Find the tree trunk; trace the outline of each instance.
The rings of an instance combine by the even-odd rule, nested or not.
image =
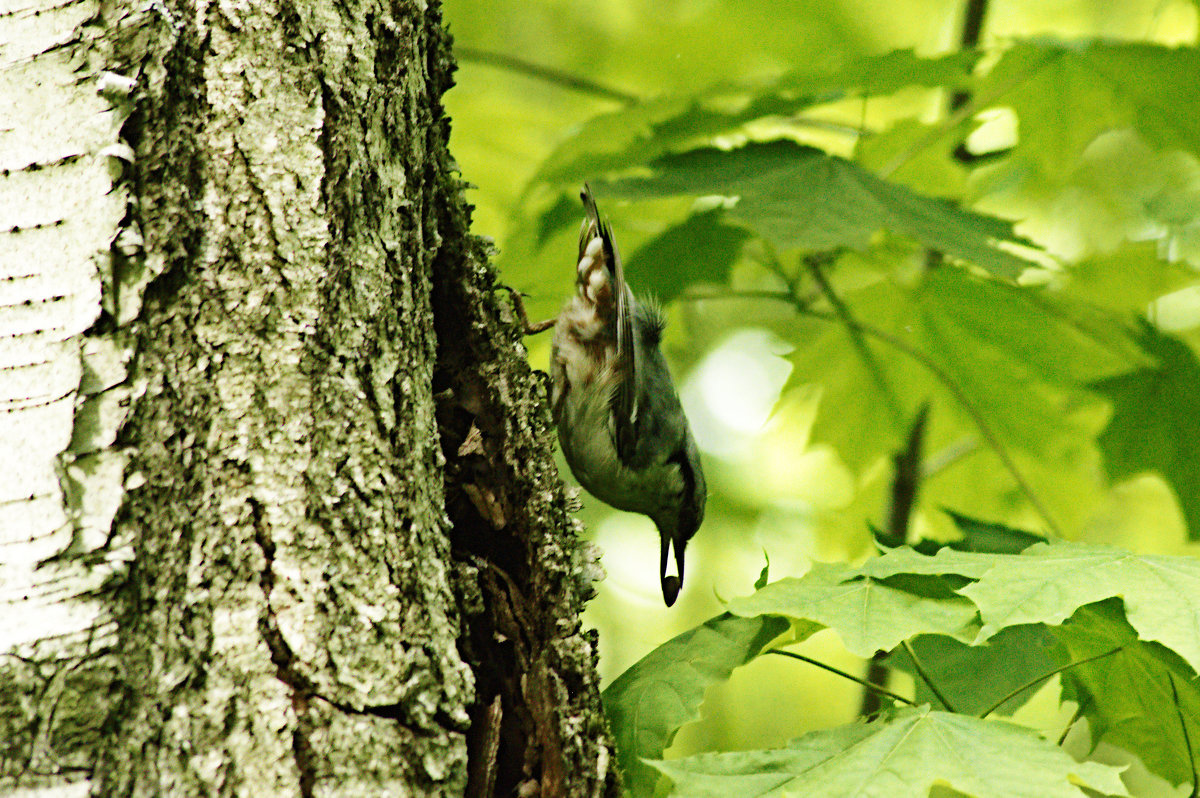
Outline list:
[[[87,197],[124,215],[70,217],[110,246],[98,260],[105,297],[75,317],[96,320],[85,336],[60,335],[83,378],[65,389],[67,410],[80,394],[74,442],[57,460],[63,488],[76,505],[54,562],[21,573],[28,586],[70,577],[69,606],[88,608],[79,635],[47,649],[50,627],[22,642],[0,676],[4,779],[11,785],[55,784],[83,776],[97,795],[463,795],[615,795],[618,788],[599,700],[594,641],[581,631],[579,615],[597,569],[578,543],[555,468],[543,388],[529,369],[480,242],[468,234],[468,215],[446,146],[448,128],[440,103],[454,67],[436,3],[307,2],[57,6],[45,16],[60,21],[74,8],[75,34],[29,62],[58,63],[75,98],[101,89],[123,121],[115,148],[96,135],[78,146],[77,162],[123,164],[113,192]],[[86,283],[62,270],[51,275],[77,294]],[[36,536],[6,521],[4,534],[19,540]],[[27,169],[29,179],[52,181],[62,173]],[[41,92],[45,75],[30,70],[27,81]],[[76,115],[100,114],[81,100]],[[46,182],[50,195],[72,189]]]

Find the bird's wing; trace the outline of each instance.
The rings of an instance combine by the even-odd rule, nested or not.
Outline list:
[[[600,217],[596,203],[589,186],[585,184],[581,195],[589,221],[589,227],[594,226],[601,240],[616,308],[615,314],[617,366],[621,376],[612,400],[615,442],[618,455],[622,461],[627,463],[633,458],[637,437],[636,432],[639,410],[638,396],[639,352],[634,335],[636,302],[624,278],[622,263],[609,226]]]

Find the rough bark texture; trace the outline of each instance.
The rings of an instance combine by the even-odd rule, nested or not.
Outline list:
[[[192,5],[102,3],[96,22],[109,30],[107,68],[134,81],[131,112],[121,132],[131,154],[122,182],[131,195],[96,336],[127,343],[134,354],[127,386],[135,399],[114,446],[127,454],[126,496],[103,552],[129,552],[129,566],[101,592],[116,629],[115,645],[86,673],[103,686],[112,710],[89,744],[93,791],[102,795],[539,794],[613,795],[618,791],[599,702],[594,645],[577,620],[596,568],[580,554],[555,468],[543,392],[527,365],[480,243],[468,235],[469,216],[448,155],[440,96],[450,86],[451,56],[437,9],[418,2],[228,2]]]

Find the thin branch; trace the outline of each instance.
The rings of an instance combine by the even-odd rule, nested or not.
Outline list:
[[[922,479],[928,480],[947,469],[955,463],[978,450],[979,442],[972,436],[945,447],[937,452],[926,457],[922,465]]]
[[[977,96],[971,101],[966,103],[947,117],[946,121],[932,129],[929,133],[898,154],[876,173],[878,177],[886,179],[910,160],[984,108],[991,105],[1018,86],[1031,78],[1059,55],[1055,53],[1049,53],[1042,59],[986,95]]]
[[[1055,675],[1071,668],[1110,656],[1123,650],[1121,645],[1107,652],[1080,660],[1071,662],[1053,669],[1033,679],[1021,686],[1016,688],[997,701],[979,716],[982,720],[1005,703],[1022,692]]]
[[[907,539],[911,516],[921,483],[922,447],[929,409],[929,401],[922,404],[911,426],[905,447],[894,455],[893,460],[895,466],[885,531],[879,537],[884,545],[891,548],[903,545]],[[873,684],[888,684],[891,669],[886,664],[887,653],[878,650],[870,659],[866,679]],[[879,712],[880,704],[878,696],[873,692],[865,691],[860,702],[859,716],[870,717]]]
[[[455,46],[454,53],[461,59],[499,68],[545,81],[567,89],[631,105],[640,101],[641,97],[562,70],[538,64],[510,55],[468,46]]]
[[[958,712],[940,691],[934,683],[924,668],[908,641],[904,641],[902,645],[909,656],[917,673],[933,693],[945,709],[953,714]]]
[[[881,686],[837,668],[800,654],[779,649],[770,649],[765,652],[796,659],[830,672],[861,685],[878,693],[910,706],[914,706],[915,702]]]

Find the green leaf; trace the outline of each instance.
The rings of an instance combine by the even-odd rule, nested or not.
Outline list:
[[[1177,338],[1161,333],[1148,324],[1143,324],[1139,342],[1158,361],[1157,366],[1097,382],[1093,386],[1113,403],[1113,417],[1099,440],[1110,476],[1118,480],[1147,471],[1155,471],[1163,476],[1175,492],[1185,519],[1191,541],[1200,540],[1200,454],[1200,363],[1189,347]]]
[[[843,326],[832,322],[816,336],[793,341],[791,385],[818,384],[822,387],[821,407],[813,437],[832,444],[852,467],[861,468],[900,447],[904,431],[888,408],[897,403],[909,414],[925,399],[934,397],[931,433],[953,442],[978,433],[977,419],[982,417],[1003,447],[1022,450],[1050,462],[1068,461],[1098,433],[1100,401],[1085,392],[1080,384],[1126,371],[1142,356],[1134,341],[1088,320],[1077,303],[1029,289],[977,278],[960,269],[944,267],[931,271],[909,289],[882,282],[841,296],[853,315],[899,343],[882,342],[875,334],[864,339],[896,400],[884,396]],[[927,360],[923,364],[899,349],[903,344]],[[1090,402],[1095,412],[1084,412]]]
[[[1059,446],[1077,446],[1078,437],[1063,434],[1077,423],[1070,414],[1084,402],[1082,383],[1126,370],[1140,353],[1127,338],[1097,332],[1082,320],[1076,305],[1035,291],[970,277],[959,270],[942,268],[932,272],[914,296],[920,345],[968,398],[1005,443],[1044,457],[1060,456]]]
[[[1124,599],[1128,620],[1144,640],[1158,641],[1178,654],[1200,672],[1200,562],[1198,559],[1156,555],[1139,555],[1111,547],[1065,542],[1039,543],[1016,555],[966,553],[943,548],[934,558],[921,555],[905,547],[866,562],[860,572],[877,579],[905,574],[953,574],[976,580],[956,591],[975,602],[984,625],[976,642],[987,640],[1004,628],[1024,624],[1060,624],[1082,606],[1113,597]]]
[[[636,281],[639,292],[645,292],[663,304],[670,302],[692,284],[704,282],[724,285],[744,245],[751,235],[746,229],[724,223],[721,211],[715,210],[694,215],[679,225],[671,228],[642,247],[628,260],[627,271],[631,281]]]
[[[896,584],[857,576],[856,570],[842,564],[816,563],[804,577],[783,579],[767,585],[750,596],[732,600],[728,606],[730,612],[738,616],[779,615],[815,622],[836,631],[848,651],[867,658],[879,650],[889,650],[914,634],[937,633],[971,639],[974,635],[975,609],[971,603],[953,595],[948,588],[930,581],[920,586],[906,585],[907,589]]]
[[[754,588],[757,590],[765,587],[769,580],[769,556],[764,548],[764,565],[759,575],[754,584]]]
[[[908,86],[965,86],[980,54],[964,51],[930,59],[920,58],[911,50],[899,50],[881,55],[867,56],[830,70],[798,70],[776,78],[710,87],[698,93],[657,97],[588,119],[547,158],[533,182],[576,184],[603,174],[640,165],[667,154],[710,144],[715,137],[737,132],[748,123],[767,118],[782,120],[794,116],[805,108],[851,96],[873,96],[892,93]]]
[[[1002,721],[984,720],[932,710],[926,707],[904,709],[887,719],[808,734],[777,750],[711,754],[651,763],[674,781],[674,794],[692,797],[783,796],[790,798],[875,798],[926,798],[935,785],[948,785],[961,793],[989,798],[1081,798],[1086,795],[1079,785],[1110,795],[1128,795],[1116,768],[1092,762],[1077,763],[1065,752],[1030,729]]]
[[[1005,627],[1029,623],[1060,624],[1079,607],[1111,597],[1123,598],[1128,620],[1143,640],[1157,641],[1181,655],[1195,670],[1200,668],[1200,559],[1134,554],[1116,548],[1075,543],[1037,544],[1020,555],[993,555],[996,564],[981,575],[978,581],[958,591],[977,604],[984,624],[979,639],[986,639]]]
[[[1196,283],[1196,271],[1181,263],[1170,263],[1163,259],[1155,242],[1142,242],[1126,245],[1114,252],[1090,257],[1069,267],[1066,290],[1102,307],[1124,314],[1143,314],[1151,302],[1166,294]]]
[[[1065,649],[1042,625],[1024,625],[1005,628],[982,645],[971,645],[944,636],[922,635],[910,642],[924,670],[941,693],[958,712],[977,716],[1014,691],[1071,660]],[[906,651],[899,648],[888,663],[913,675],[917,702],[936,703],[937,699],[926,683],[916,672]],[[1001,713],[1012,713],[1034,695],[1041,684],[1036,684],[998,707]]]
[[[1081,660],[1124,646],[1121,652],[1062,672],[1063,698],[1077,702],[1088,721],[1094,742],[1104,741],[1139,755],[1147,768],[1177,785],[1194,779],[1179,715],[1181,710],[1187,721],[1193,756],[1200,762],[1200,687],[1194,674],[1177,655],[1157,644],[1142,642],[1126,620],[1120,601],[1113,599],[1079,609],[1066,624],[1050,631],[1066,646],[1072,660]],[[1171,682],[1173,677],[1182,710],[1176,708]]]
[[[738,198],[729,215],[746,223],[781,249],[822,251],[846,248],[864,250],[881,229],[913,237],[929,247],[972,262],[1007,277],[1015,277],[1030,263],[997,247],[998,243],[1033,245],[1015,234],[1010,223],[964,210],[945,200],[930,198],[878,178],[849,161],[788,141],[753,143],[732,151],[707,148],[662,157],[650,163],[651,177],[629,178],[608,185],[609,193],[634,200],[682,195],[719,195]]]
[[[1200,72],[1200,52],[1193,47],[1172,48],[1148,43],[1095,41],[1062,42],[1049,39],[1033,39],[1015,44],[977,86],[977,96],[987,98],[990,105],[1011,107],[1018,117],[1019,137],[1017,152],[1051,176],[1061,176],[1073,169],[1083,151],[1100,133],[1131,126],[1153,146],[1161,149],[1176,147],[1200,153],[1200,83],[1194,79]]]
[[[787,630],[788,624],[784,619],[767,617],[741,618],[725,613],[678,636],[660,646],[620,675],[602,692],[602,700],[614,733],[619,761],[627,787],[634,796],[651,795],[660,776],[640,760],[661,756],[682,725],[700,718],[699,710],[706,687],[728,678],[733,669],[754,659],[769,642]]]

